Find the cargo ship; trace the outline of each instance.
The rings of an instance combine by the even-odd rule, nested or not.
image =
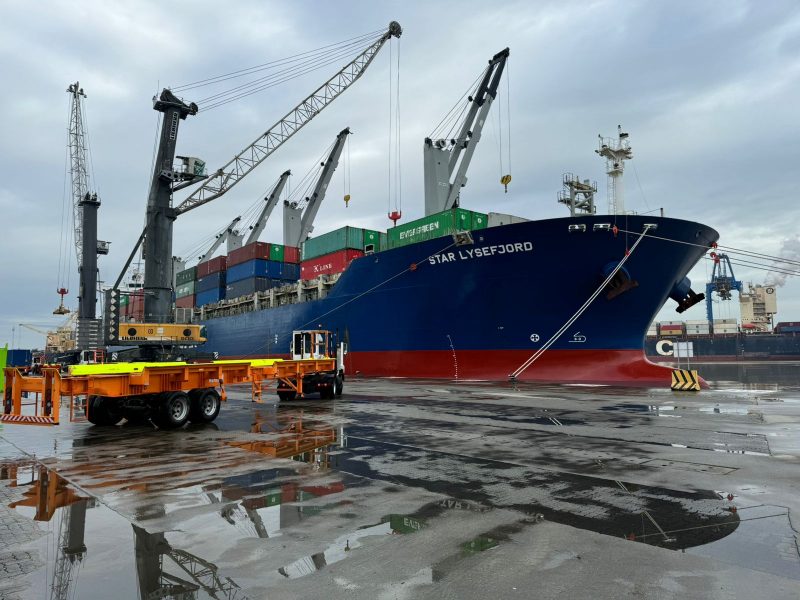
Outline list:
[[[466,174],[508,55],[508,48],[494,56],[474,92],[469,95],[458,135],[424,139],[424,216],[401,224],[399,209],[388,214],[394,225],[384,233],[350,226],[310,238],[308,228],[300,239],[289,235],[297,207],[284,201],[284,243],[237,248],[233,261],[220,256],[176,275],[175,321],[204,324],[208,341],[198,350],[224,358],[288,355],[292,330],[315,328],[331,330],[346,347],[345,368],[348,375],[491,380],[509,379],[589,384],[668,385],[671,370],[647,360],[643,346],[648,325],[670,297],[681,312],[704,297],[693,292],[686,275],[718,238],[717,231],[699,223],[660,216],[635,215],[624,209],[622,177],[625,161],[633,157],[627,134],[620,127],[616,138],[601,138],[597,153],[605,160],[610,184],[609,214],[599,216],[594,201],[597,184],[566,173],[558,200],[569,208],[570,217],[534,220],[508,215],[470,211],[462,207]],[[336,160],[329,158],[320,178],[329,177]],[[500,183],[507,186],[512,178],[504,174]]]

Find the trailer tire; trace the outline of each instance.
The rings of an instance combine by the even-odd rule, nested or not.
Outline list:
[[[123,417],[122,411],[116,398],[111,398],[100,396],[89,396],[87,400],[88,409],[87,420],[94,425],[99,426],[109,426],[116,425]]]
[[[338,397],[342,396],[343,390],[343,379],[341,375],[336,375],[333,388],[334,390],[334,395]]]
[[[283,402],[287,401],[291,401],[295,399],[297,395],[296,391],[291,390],[289,391],[278,391],[279,400]]]
[[[218,416],[221,406],[221,398],[218,392],[214,388],[194,390],[190,393],[190,405],[189,420],[193,423],[209,423],[214,421]]]
[[[164,428],[179,428],[187,423],[189,416],[191,403],[188,395],[184,392],[172,392],[164,395],[158,421],[160,426]]]

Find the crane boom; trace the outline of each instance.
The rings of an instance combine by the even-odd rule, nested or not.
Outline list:
[[[208,257],[212,256],[222,243],[226,241],[230,235],[238,235],[234,228],[241,219],[239,215],[226,227],[224,231],[217,235],[211,246],[203,255],[198,258],[199,262],[203,262]]]
[[[74,239],[77,257],[77,263],[80,268],[82,262],[82,232],[81,204],[90,187],[86,156],[87,152],[86,136],[83,123],[82,99],[87,95],[77,82],[68,86],[67,91],[70,95],[69,142],[71,185],[73,211]]]
[[[179,215],[217,198],[225,193],[262,162],[287,140],[317,115],[360,77],[387,40],[402,35],[402,28],[396,21],[392,21],[384,34],[364,51],[313,92],[264,133],[211,176],[177,207],[176,211]]]
[[[271,214],[278,202],[283,189],[292,171],[286,170],[281,176],[271,192],[265,199],[265,205],[255,222],[251,231],[246,241],[246,245],[257,241],[264,229]]]
[[[314,189],[311,195],[299,203],[284,202],[284,245],[299,247],[301,243],[305,241],[313,230],[313,223],[324,198],[329,184],[334,172],[337,167],[347,136],[351,133],[349,128],[345,128],[337,136],[330,153],[325,162]]]
[[[466,173],[477,145],[492,102],[496,96],[499,82],[509,55],[509,49],[505,48],[491,59],[474,96],[470,98],[470,108],[462,124],[458,137],[451,140],[437,140],[425,139],[424,150],[425,206],[427,216],[457,206],[460,189],[466,185]],[[458,169],[453,176],[457,165]]]

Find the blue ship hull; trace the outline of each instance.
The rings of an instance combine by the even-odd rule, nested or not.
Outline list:
[[[646,360],[643,347],[647,326],[718,235],[713,229],[694,222],[656,217],[606,215],[532,221],[473,231],[474,244],[459,246],[448,236],[355,259],[324,299],[287,305],[205,320],[208,340],[203,349],[227,357],[286,355],[292,330],[321,327],[335,332],[349,349],[345,364],[350,375],[496,379],[505,379],[551,338],[601,285],[609,271],[625,256],[647,224],[656,224],[625,262],[624,271],[635,285],[611,299],[603,291],[588,308],[519,379],[561,382],[659,384],[669,381],[669,371]],[[620,231],[594,230],[594,224],[615,223]],[[585,231],[569,231],[569,225],[585,225]]]

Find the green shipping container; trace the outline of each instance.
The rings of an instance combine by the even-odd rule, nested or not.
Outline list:
[[[184,297],[189,296],[195,293],[195,280],[187,283],[177,285],[176,290],[176,298],[180,298]]]
[[[473,212],[472,215],[472,224],[471,229],[474,230],[484,229],[487,228],[488,219],[488,215],[483,213]]]
[[[176,274],[176,284],[178,285],[188,283],[196,280],[196,267],[191,267],[191,268],[181,271]]]
[[[347,226],[343,228],[308,239],[303,243],[302,252],[302,260],[307,260],[349,248],[359,250],[363,250],[363,229]]]
[[[457,231],[467,231],[473,229],[473,219],[475,214],[480,215],[483,224],[481,228],[485,227],[486,215],[460,208],[455,208],[450,210],[424,217],[389,229],[387,233],[389,248],[394,248],[429,240],[452,234]]]
[[[380,236],[380,250],[383,251],[388,249],[388,237],[387,233],[381,231]]]
[[[119,299],[119,305],[122,307],[127,306],[129,303],[129,295],[127,294],[120,294]]]
[[[381,232],[379,231],[364,229],[363,232],[363,248],[365,251],[370,250],[374,252],[380,251],[380,242]]]
[[[269,254],[270,260],[278,262],[284,262],[285,256],[285,246],[283,245],[270,243],[270,252]]]

